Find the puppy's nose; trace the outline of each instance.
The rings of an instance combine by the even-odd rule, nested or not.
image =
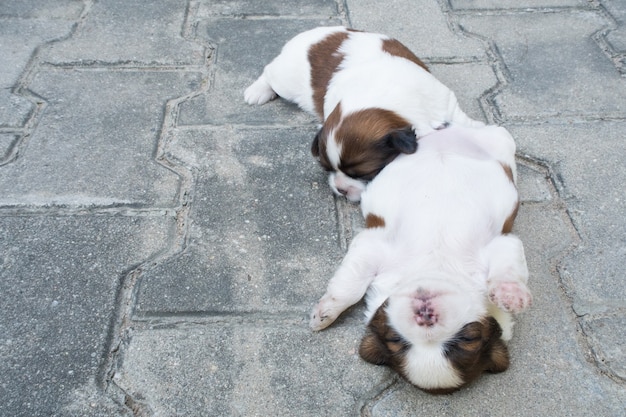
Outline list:
[[[419,307],[415,312],[415,319],[416,323],[420,326],[427,327],[431,327],[438,322],[438,316],[435,312],[430,303],[425,303]]]

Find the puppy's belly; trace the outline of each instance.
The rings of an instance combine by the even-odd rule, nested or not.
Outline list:
[[[410,241],[415,248],[425,248],[435,245],[481,245],[501,233],[503,224],[517,205],[517,192],[515,186],[508,178],[499,162],[489,159],[476,158],[453,152],[442,152],[422,146],[416,154],[399,157],[382,172],[369,186],[362,197],[362,208],[365,216],[370,213],[384,218],[387,230],[398,238]]]

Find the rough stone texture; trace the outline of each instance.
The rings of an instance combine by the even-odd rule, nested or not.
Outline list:
[[[424,58],[427,63],[431,61],[456,62],[486,61],[486,52],[480,41],[464,36],[459,29],[456,17],[449,14],[447,10],[442,8],[437,1],[420,1],[412,4],[403,0],[393,0],[385,2],[384,6],[375,0],[347,1],[350,22],[354,27],[359,29],[384,33],[400,40],[419,56]]]
[[[555,118],[576,121],[592,119],[622,119],[626,113],[623,97],[626,93],[626,86],[611,62],[595,42],[592,35],[609,24],[609,20],[595,11],[579,10],[567,11],[561,13],[523,12],[499,15],[464,15],[459,22],[467,32],[476,34],[494,43],[506,69],[504,86],[488,98],[499,122],[513,122],[540,121]]]
[[[215,129],[172,132],[176,139],[170,140],[171,158],[193,167],[195,183],[194,209],[190,217],[188,241],[185,250],[175,259],[156,268],[142,278],[136,314],[261,311],[274,313],[296,309],[305,314],[313,300],[310,295],[323,293],[326,282],[340,258],[333,200],[327,189],[325,177],[308,151],[314,129],[249,129],[243,130]]]
[[[91,2],[88,16],[74,35],[66,41],[55,44],[46,50],[41,59],[45,62],[79,65],[108,64],[143,65],[202,65],[205,59],[205,48],[199,44],[186,41],[183,37],[183,25],[186,15],[186,7],[177,0],[164,0],[147,5],[142,0],[111,0],[104,2]]]
[[[198,74],[184,72],[144,71],[104,71],[96,69],[41,70],[28,87],[46,100],[46,108],[22,158],[6,166],[0,179],[0,203],[7,206],[46,205],[72,206],[173,205],[178,192],[178,176],[155,163],[154,159],[155,139],[163,123],[163,105],[170,99],[199,87],[200,81]],[[81,89],[73,88],[78,83]]]
[[[0,344],[0,368],[2,395],[0,415],[63,415],[61,410],[75,401],[74,390],[80,390],[102,376],[110,348],[110,326],[116,315],[120,286],[129,270],[164,249],[173,220],[166,222],[160,219],[128,217],[64,216],[42,216],[0,217],[0,289],[4,300],[0,308],[0,333],[2,337]]]
[[[625,2],[613,0],[470,1],[194,0],[178,2],[31,0],[0,3],[0,232],[0,359],[0,414],[10,416],[158,416],[341,415],[386,416],[436,415],[499,416],[617,416],[626,408],[625,301],[623,260],[626,254],[625,150]],[[307,330],[308,315],[353,237],[364,225],[357,206],[331,196],[325,174],[310,155],[309,146],[316,129],[315,118],[280,100],[256,108],[245,105],[241,94],[292,35],[314,26],[342,24],[395,36],[428,62],[434,75],[454,90],[463,108],[474,118],[505,125],[518,143],[518,182],[522,203],[514,230],[524,241],[530,269],[534,308],[518,317],[511,348],[512,366],[505,374],[486,375],[459,393],[442,397],[426,395],[387,370],[361,361],[356,352],[363,329],[363,304],[348,310],[331,329],[315,334]]]
[[[154,415],[228,415],[232,416],[271,415],[279,416],[288,415],[308,416],[331,415],[351,415],[358,411],[356,399],[364,397],[384,381],[387,375],[360,360],[354,346],[360,334],[354,326],[332,329],[333,339],[310,332],[303,321],[287,323],[277,317],[262,324],[258,319],[222,323],[194,329],[158,329],[136,332],[127,353],[125,371],[116,382],[131,389],[141,388],[142,404]]]

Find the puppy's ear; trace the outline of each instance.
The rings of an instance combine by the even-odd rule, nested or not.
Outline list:
[[[364,360],[377,365],[387,365],[397,370],[403,360],[404,354],[410,345],[407,341],[398,334],[388,323],[387,315],[385,310],[389,302],[385,302],[376,312],[369,323],[359,348],[359,354]]]
[[[509,359],[509,354],[507,346],[501,338],[502,332],[501,328],[495,318],[489,317],[488,322],[489,323],[492,342],[489,348],[490,348],[487,366],[485,370],[489,372],[496,373],[502,372],[508,369],[510,360]]]
[[[314,157],[319,157],[320,153],[320,151],[319,144],[322,137],[323,132],[323,128],[320,128],[313,140],[311,147],[311,152]]]
[[[507,370],[509,366],[509,356],[508,349],[504,342],[500,338],[492,344],[491,349],[489,353],[489,362],[485,370],[492,373],[497,373],[502,372]]]
[[[406,127],[406,128],[398,130],[393,131],[385,136],[384,141],[387,146],[402,153],[409,154],[416,152],[417,148],[417,138],[415,132],[412,127]]]
[[[361,344],[359,347],[359,355],[365,360],[376,365],[388,365],[391,354],[381,337],[368,325],[365,334],[361,340]]]
[[[391,354],[382,339],[368,326],[366,333],[362,339],[359,349],[359,355],[366,361],[376,365],[388,365]]]

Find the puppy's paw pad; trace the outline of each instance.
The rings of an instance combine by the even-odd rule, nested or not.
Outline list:
[[[524,310],[530,306],[532,302],[532,296],[525,284],[518,282],[497,282],[489,289],[489,300],[503,310],[509,312],[518,313]]]
[[[338,316],[336,309],[332,308],[331,304],[332,299],[322,299],[315,307],[312,312],[310,316],[310,326],[312,330],[317,331],[322,330],[331,325],[335,320]]]
[[[277,97],[276,93],[272,89],[262,76],[261,78],[257,79],[257,80],[245,90],[244,95],[245,102],[251,105],[260,105],[265,103]]]

